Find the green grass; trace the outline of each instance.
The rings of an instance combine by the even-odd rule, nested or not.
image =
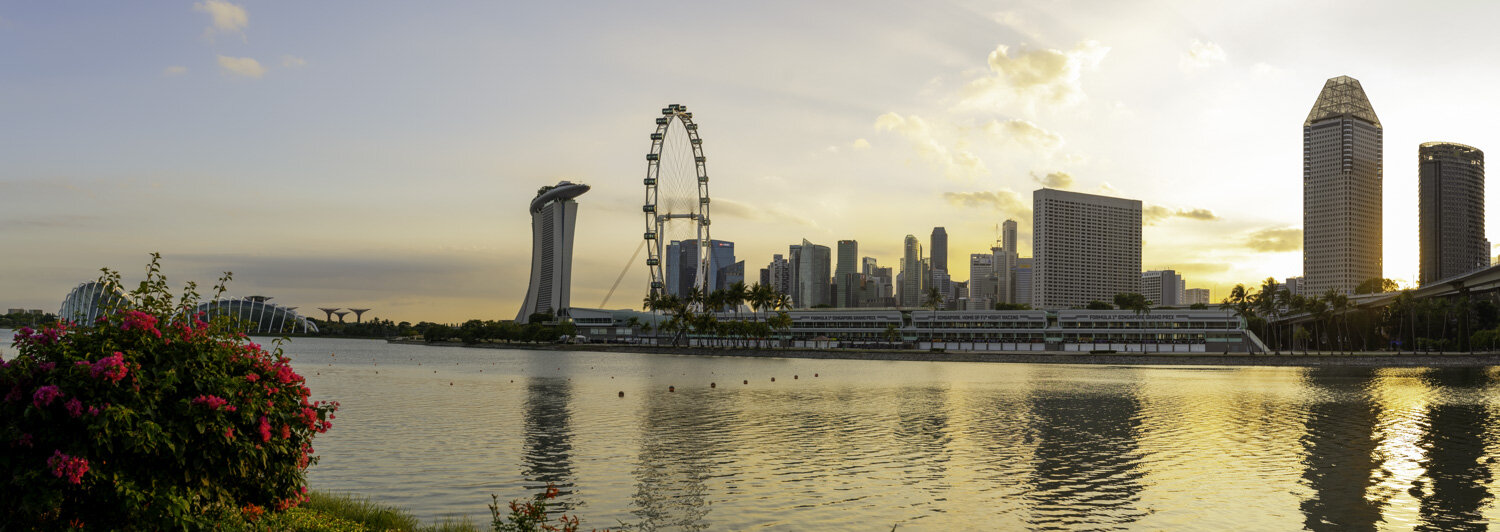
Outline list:
[[[405,511],[375,503],[368,498],[314,491],[309,494],[309,500],[299,507],[278,515],[276,519],[286,518],[288,514],[306,513],[317,517],[303,521],[301,515],[294,515],[295,522],[287,523],[283,526],[273,526],[272,529],[318,532],[367,531],[402,531],[465,532],[480,530],[467,518],[456,521],[450,518],[429,526],[422,526],[417,518]]]

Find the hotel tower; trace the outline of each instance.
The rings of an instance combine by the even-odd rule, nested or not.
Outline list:
[[[1345,76],[1328,80],[1303,125],[1304,235],[1303,252],[1305,293],[1321,295],[1330,289],[1349,294],[1363,281],[1382,276],[1382,133],[1382,126],[1358,80]]]

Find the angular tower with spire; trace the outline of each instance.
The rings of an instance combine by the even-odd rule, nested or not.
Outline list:
[[[1307,293],[1320,295],[1330,289],[1351,294],[1362,281],[1382,276],[1382,230],[1383,128],[1359,81],[1347,76],[1340,76],[1328,80],[1305,121],[1303,129],[1304,225],[1304,281]]]

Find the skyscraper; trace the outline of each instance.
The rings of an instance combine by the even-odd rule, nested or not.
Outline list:
[[[920,307],[920,293],[923,289],[922,276],[922,253],[920,243],[914,235],[909,234],[904,238],[903,255],[900,266],[900,282],[898,298],[898,305],[905,307]]]
[[[562,181],[556,185],[541,188],[529,206],[533,231],[533,248],[530,280],[526,297],[522,304],[515,321],[526,324],[532,314],[539,313],[565,316],[570,304],[571,266],[574,228],[578,204],[572,199],[590,190],[590,186]]]
[[[1419,211],[1420,267],[1419,281],[1422,285],[1489,266],[1489,252],[1484,233],[1484,169],[1483,152],[1475,148],[1457,143],[1431,142],[1419,146]]]
[[[1382,223],[1383,129],[1359,82],[1347,76],[1340,76],[1328,80],[1304,123],[1303,133],[1304,151],[1304,292],[1319,295],[1330,289],[1350,294],[1358,284],[1371,278],[1382,277]]]
[[[830,305],[830,269],[831,255],[829,247],[814,244],[804,239],[800,247],[797,276],[797,297],[801,298],[795,301],[795,305],[800,308],[808,308],[820,305]]]
[[[1029,305],[1033,305],[1032,290],[1033,285],[1032,277],[1034,262],[1034,258],[1018,258],[1016,266],[1013,272],[1016,288],[1015,294],[1012,303]]]
[[[1112,301],[1116,294],[1141,292],[1141,201],[1043,188],[1034,192],[1033,266],[1032,277],[1032,306],[1042,309],[1063,309],[1083,306],[1094,300]]]
[[[1162,307],[1175,307],[1184,305],[1185,280],[1174,270],[1155,270],[1141,273],[1141,293],[1153,306]]]
[[[778,293],[790,295],[793,293],[792,282],[791,263],[779,254],[775,254],[765,270],[767,279],[762,283],[771,287]]]
[[[859,276],[859,261],[857,240],[839,240],[837,244],[837,265],[835,270],[834,281],[838,289],[833,301],[834,306],[842,308],[859,306],[858,298]]]
[[[929,253],[931,264],[931,269],[938,270],[948,271],[948,255],[947,246],[948,236],[944,227],[935,227],[932,231],[930,238],[930,246]]]
[[[970,254],[969,283],[969,299],[976,308],[988,309],[993,308],[995,302],[995,270],[993,254]]]
[[[666,246],[664,271],[666,276],[666,289],[668,294],[687,297],[697,283],[698,253],[701,248],[694,239],[683,241],[672,241]],[[710,240],[708,272],[705,281],[705,294],[720,289],[727,288],[728,283],[722,283],[731,273],[725,269],[735,265],[734,243],[720,240]],[[738,280],[743,281],[743,270],[738,273]]]

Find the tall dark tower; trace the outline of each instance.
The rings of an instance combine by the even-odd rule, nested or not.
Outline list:
[[[1428,142],[1419,146],[1419,210],[1420,266],[1419,281],[1422,285],[1489,266],[1489,250],[1484,234],[1484,163],[1482,150],[1461,144],[1442,142]]]
[[[948,236],[944,227],[935,227],[932,231],[930,238],[930,252],[931,268],[935,270],[942,270],[951,274],[948,268],[948,251],[947,246],[948,240]]]
[[[1383,276],[1382,259],[1382,217],[1383,129],[1360,83],[1346,75],[1328,80],[1304,123],[1303,133],[1304,147],[1304,281],[1307,293],[1321,294],[1330,289],[1350,294],[1362,281]]]
[[[564,316],[570,303],[571,265],[574,227],[578,204],[572,199],[590,190],[590,186],[563,181],[554,186],[542,187],[530,204],[529,211],[532,217],[533,247],[530,281],[527,294],[515,321],[519,323],[526,323],[532,314],[540,313]]]

